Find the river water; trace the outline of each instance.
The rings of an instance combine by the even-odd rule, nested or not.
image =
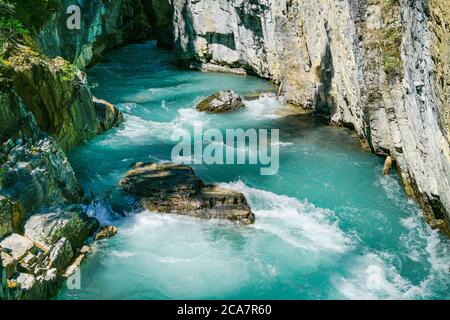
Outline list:
[[[271,84],[261,79],[227,74],[202,73],[180,69],[171,64],[171,53],[157,48],[153,41],[145,44],[132,45],[108,54],[105,61],[89,70],[90,82],[99,84],[93,91],[95,95],[116,104],[125,115],[125,123],[72,152],[69,158],[83,187],[96,195],[97,203],[89,207],[89,211],[104,223],[113,223],[119,227],[119,233],[112,239],[95,243],[80,272],[81,288],[76,290],[64,288],[57,299],[439,299],[450,299],[450,242],[424,224],[420,209],[406,197],[397,176],[382,176],[383,159],[362,150],[349,130],[327,126],[308,115],[281,116],[282,103],[269,94],[247,103],[247,108],[237,113],[222,115],[205,115],[192,109],[201,98],[219,90],[232,89],[241,94],[273,91]],[[205,128],[280,128],[280,170],[275,176],[261,176],[259,165],[194,165],[196,172],[203,180],[239,190],[246,195],[257,219],[253,226],[241,226],[226,222],[210,221],[146,212],[128,212],[124,218],[114,212],[126,211],[130,202],[116,186],[132,163],[140,161],[168,161],[175,143],[170,138],[175,129],[190,129],[195,121],[201,121]]]

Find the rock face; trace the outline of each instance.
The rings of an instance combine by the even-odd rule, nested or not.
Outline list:
[[[19,232],[21,227],[22,220],[24,216],[24,210],[21,204],[11,199],[4,196],[0,195],[0,239],[4,237],[4,236],[13,232]]]
[[[243,194],[230,190],[225,189],[212,185],[204,185],[203,181],[195,175],[194,171],[191,167],[167,163],[163,164],[150,164],[140,163],[135,165],[120,182],[120,184],[125,192],[137,198],[142,207],[148,210],[166,213],[172,213],[207,219],[225,219],[239,222],[243,224],[250,224],[254,223],[255,219],[254,215],[251,211]]]
[[[382,0],[283,0],[277,1],[257,0],[253,1],[237,0],[173,0],[175,47],[179,59],[192,66],[211,65],[231,69],[243,69],[280,83],[287,101],[327,114],[332,123],[351,127],[357,132],[364,146],[378,154],[392,157],[396,162],[408,194],[417,200],[424,209],[426,218],[433,226],[444,226],[450,222],[450,185],[449,70],[450,66],[449,43],[449,6],[446,0],[413,1],[405,0],[386,1]]]
[[[60,58],[50,59],[26,47],[20,46],[12,52],[8,62],[11,70],[10,74],[13,84],[13,90],[22,100],[27,110],[31,112],[39,128],[48,134],[52,135],[64,150],[68,150],[81,143],[110,128],[115,122],[110,123],[105,120],[104,114],[96,112],[91,94],[86,81],[85,74],[79,71],[75,66]],[[121,115],[113,105],[110,113],[118,119]]]
[[[98,120],[99,119],[102,130],[105,131],[110,128],[115,127],[122,123],[124,119],[123,114],[112,104],[104,100],[93,97],[93,101]]]
[[[81,248],[89,236],[93,234],[98,229],[99,225],[97,220],[86,215],[81,207],[77,206],[70,206],[68,207],[58,208],[37,214],[34,215],[28,219],[25,225],[25,233],[28,237],[42,246],[48,249],[63,237],[67,239],[72,248]]]
[[[0,60],[0,80],[2,87],[0,94],[0,165],[0,195],[6,196],[23,208],[22,216],[27,217],[45,207],[82,202],[83,193],[79,184],[64,152],[121,122],[124,116],[112,105],[99,99],[96,108],[85,80],[85,75],[74,66],[60,58],[50,59],[22,45],[17,45],[8,52],[7,60]],[[1,236],[16,230],[13,226],[19,224],[17,212],[3,207],[0,211]]]
[[[245,107],[243,100],[239,95],[230,90],[228,91],[222,91],[218,92],[203,100],[198,104],[196,108],[198,111],[212,113],[224,113],[236,111],[241,109]]]
[[[1,188],[1,193],[7,195],[21,204],[27,216],[44,207],[80,202],[83,194],[73,171],[64,153],[57,143],[51,137],[46,137],[35,142],[33,139],[25,138],[18,139],[16,142],[9,141],[3,147],[0,152],[7,155],[7,157],[1,166],[0,184]]]
[[[66,11],[69,6],[75,4],[71,0],[57,0],[59,7],[49,21],[44,24],[37,37],[38,44],[43,53],[51,57],[60,56],[82,68],[97,60],[105,50],[130,42],[142,41],[149,38],[152,33],[149,21],[149,10],[153,9],[147,6],[153,1],[147,0],[90,0],[76,3],[81,7],[81,30],[69,30],[66,25],[67,18]]]

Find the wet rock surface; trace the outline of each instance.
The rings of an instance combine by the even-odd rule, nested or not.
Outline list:
[[[197,111],[205,112],[210,113],[224,113],[237,111],[245,107],[242,97],[230,90],[228,91],[221,91],[214,94],[201,101],[196,107]]]
[[[108,225],[103,227],[99,230],[99,231],[95,236],[95,241],[106,239],[108,239],[116,235],[118,231],[118,228],[114,226]]]
[[[15,231],[15,232],[19,232],[24,214],[24,210],[21,204],[11,199],[0,194],[0,239],[6,235],[11,233]]]
[[[250,208],[244,195],[238,192],[213,185],[205,185],[201,179],[196,176],[194,171],[191,167],[182,165],[177,165],[169,163],[160,164],[144,163],[137,163],[119,183],[125,192],[135,197],[142,207],[150,211],[155,211],[165,213],[171,213],[207,219],[222,219],[239,222],[243,224],[251,224],[255,222],[255,217]]]
[[[94,107],[102,129],[104,131],[117,126],[123,122],[124,118],[122,113],[112,104],[107,101],[93,97]]]

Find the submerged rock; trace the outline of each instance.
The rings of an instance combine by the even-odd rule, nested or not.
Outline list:
[[[221,91],[214,94],[205,99],[198,104],[196,108],[198,111],[212,113],[224,113],[236,111],[241,109],[245,107],[242,97],[230,90],[226,91]]]
[[[255,222],[255,217],[250,208],[245,197],[242,193],[212,185],[205,185],[201,179],[196,176],[194,170],[189,166],[166,163],[162,164],[138,163],[127,174],[120,182],[120,184],[125,192],[137,198],[141,206],[147,210],[165,213],[172,213],[207,219],[223,219],[239,222],[243,224],[251,224]]]

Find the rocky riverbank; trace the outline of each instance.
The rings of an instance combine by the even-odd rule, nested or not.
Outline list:
[[[47,49],[39,45],[42,36],[33,29],[25,32],[22,25],[19,29],[1,30],[0,91],[0,245],[1,256],[0,263],[1,287],[0,298],[13,299],[46,299],[55,294],[60,285],[66,270],[72,263],[80,260],[82,246],[100,225],[96,219],[88,218],[79,204],[75,209],[72,205],[85,203],[85,197],[65,153],[74,147],[119,124],[123,119],[122,114],[112,104],[92,97],[85,75],[75,64],[60,57],[51,58],[44,54]],[[21,26],[20,22],[11,17],[8,24]],[[0,2],[2,13],[6,5]],[[58,208],[48,213],[50,207]]]

